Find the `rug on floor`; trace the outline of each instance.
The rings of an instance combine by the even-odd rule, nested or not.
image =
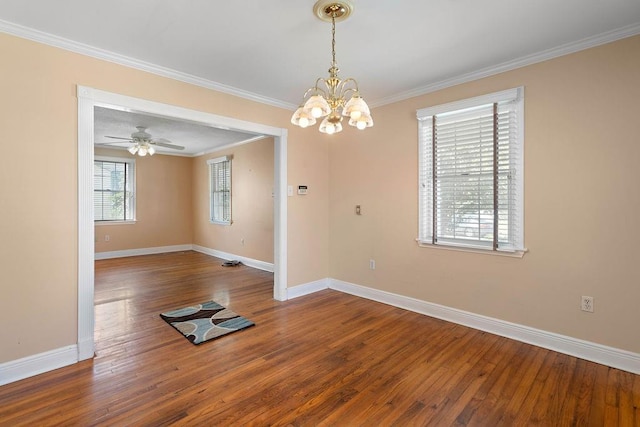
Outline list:
[[[208,301],[203,303],[166,312],[160,314],[160,317],[185,336],[191,342],[197,345],[202,343],[255,325],[253,322],[239,315],[214,301]]]

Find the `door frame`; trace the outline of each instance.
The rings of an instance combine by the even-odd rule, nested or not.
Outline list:
[[[77,85],[78,109],[78,350],[78,360],[91,359],[94,355],[94,265],[95,255],[93,207],[94,120],[94,106],[153,114],[196,122],[211,126],[274,137],[274,299],[281,301],[287,300],[287,133],[287,129],[274,127],[171,105],[104,91],[89,87]]]

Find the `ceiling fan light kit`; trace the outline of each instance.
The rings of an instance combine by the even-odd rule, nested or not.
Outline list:
[[[145,142],[139,142],[134,145],[127,150],[133,155],[138,154],[139,156],[143,156],[143,157],[147,155],[151,156],[155,153],[155,149],[147,143]]]
[[[321,0],[316,2],[313,9],[315,14],[319,19],[332,23],[332,61],[329,70],[329,78],[318,78],[315,85],[305,92],[302,103],[294,113],[291,119],[291,123],[304,128],[314,125],[318,119],[324,117],[319,127],[320,132],[328,134],[339,133],[342,129],[343,117],[349,117],[348,124],[360,130],[373,126],[373,120],[368,106],[360,95],[357,82],[353,77],[343,80],[338,77],[339,69],[336,61],[335,44],[335,23],[342,21],[350,16],[354,8],[350,0],[334,1]]]

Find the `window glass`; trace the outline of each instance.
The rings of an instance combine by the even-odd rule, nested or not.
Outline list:
[[[208,160],[209,167],[210,187],[210,221],[216,223],[231,225],[231,156],[226,156],[220,158]]]
[[[108,160],[97,158],[94,162],[94,221],[131,221],[135,219],[134,180],[134,163],[131,161]]]

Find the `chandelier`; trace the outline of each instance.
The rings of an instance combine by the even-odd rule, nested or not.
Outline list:
[[[335,21],[341,21],[347,18],[353,10],[353,5],[349,0],[333,1],[319,0],[314,6],[314,12],[319,19],[332,22],[332,60],[328,78],[318,78],[314,86],[308,89],[303,96],[303,102],[294,113],[291,119],[291,123],[303,128],[314,125],[317,119],[324,117],[319,127],[321,133],[332,134],[342,131],[342,125],[343,117],[348,117],[348,124],[361,130],[374,125],[369,108],[359,92],[357,81],[352,78],[341,80],[338,75],[339,71],[336,60],[335,45]]]

